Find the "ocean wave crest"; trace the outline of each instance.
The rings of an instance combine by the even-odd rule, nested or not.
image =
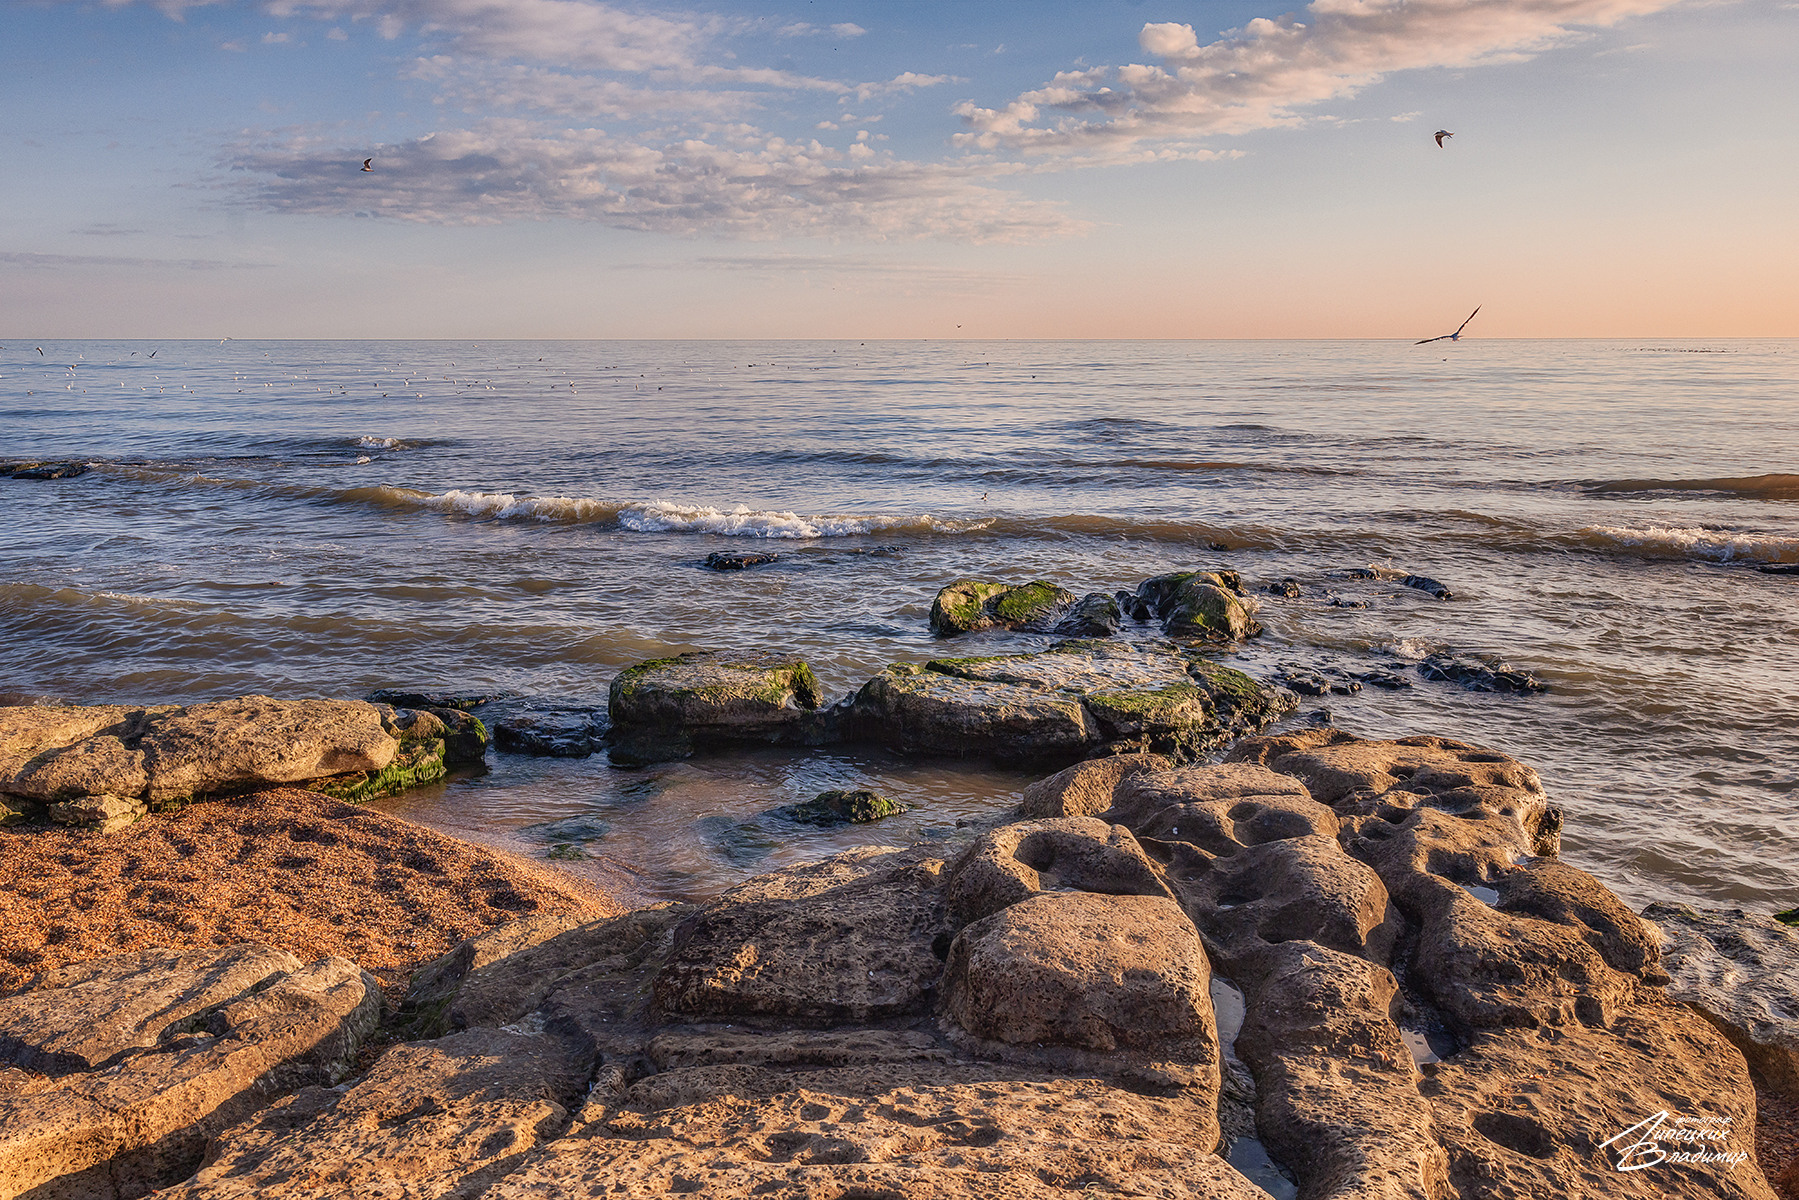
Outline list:
[[[355,443],[358,448],[365,449],[385,449],[389,450],[401,448],[403,444],[399,438],[385,437],[363,436]]]
[[[1581,481],[1588,494],[1623,494],[1645,492],[1703,492],[1729,494],[1755,499],[1799,499],[1799,474],[1768,473],[1754,476],[1695,479],[1640,479]]]
[[[1700,558],[1712,561],[1799,562],[1799,537],[1759,534],[1723,529],[1650,526],[1639,528],[1616,526],[1589,526],[1578,531],[1576,537],[1600,549],[1626,548],[1648,557]]]
[[[927,514],[915,516],[873,515],[802,515],[789,511],[754,510],[742,504],[729,510],[656,501],[646,504],[625,506],[617,514],[620,526],[639,532],[691,532],[775,539],[812,539],[861,535],[879,532],[966,532],[985,527],[986,521],[938,519]]]

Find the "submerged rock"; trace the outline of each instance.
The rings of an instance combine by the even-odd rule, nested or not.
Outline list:
[[[750,567],[772,563],[778,561],[779,555],[768,552],[714,552],[707,555],[702,565],[716,571],[744,570]]]
[[[1427,592],[1439,599],[1446,600],[1454,599],[1453,594],[1447,586],[1429,577],[1413,574],[1407,574],[1400,581],[1403,586]]]
[[[87,473],[91,469],[87,463],[74,461],[48,463],[42,462],[8,464],[10,478],[22,480],[51,480],[78,477]]]
[[[1771,1085],[1792,1100],[1799,1100],[1799,932],[1781,921],[1741,910],[1698,910],[1681,904],[1653,903],[1641,913],[1660,936],[1660,961],[1670,980],[1667,991],[1674,998],[1690,1006],[1719,1028]]]
[[[708,650],[642,663],[622,671],[611,683],[609,698],[613,757],[625,761],[655,761],[685,757],[699,748],[737,744],[801,744],[829,739],[818,715],[824,698],[817,679],[805,661],[768,651],[730,652]]]
[[[1269,594],[1291,599],[1298,598],[1302,595],[1302,589],[1297,580],[1291,577],[1286,577],[1279,581],[1267,585],[1266,590]]]
[[[446,708],[467,711],[501,700],[515,698],[515,693],[503,691],[486,692],[442,691],[426,691],[395,688],[383,688],[371,693],[365,698],[373,703],[390,705],[399,708],[434,710]]]
[[[941,588],[933,602],[930,620],[933,630],[943,637],[990,628],[1025,629],[1047,632],[1076,601],[1074,594],[1042,579],[1020,586],[990,580],[970,578],[957,580]]]
[[[805,802],[772,810],[774,815],[803,824],[830,825],[871,822],[909,811],[907,806],[870,790],[827,790]]]
[[[1427,657],[1417,665],[1417,672],[1428,680],[1456,683],[1472,691],[1498,692],[1540,693],[1548,690],[1547,686],[1529,672],[1515,667],[1496,658],[1438,652]]]
[[[842,717],[845,734],[917,753],[988,756],[1005,761],[1068,761],[1096,754],[1148,750],[1188,757],[1263,727],[1292,706],[1292,698],[1172,643],[1126,644],[1083,640],[1063,642],[1041,653],[933,660],[922,666],[898,663],[866,683]]]
[[[605,716],[585,709],[576,710],[528,711],[501,717],[494,722],[494,745],[499,752],[545,757],[584,758],[602,748],[606,730]]]

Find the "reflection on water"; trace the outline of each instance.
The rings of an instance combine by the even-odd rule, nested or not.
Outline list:
[[[554,862],[557,866],[616,884],[622,870],[628,877],[633,898],[645,901],[706,899],[752,876],[864,845],[905,846],[924,841],[944,843],[947,853],[972,838],[972,828],[1001,821],[1035,775],[952,760],[911,761],[877,748],[814,750],[770,748],[631,769],[612,767],[603,754],[577,760],[490,754],[487,772],[448,780],[374,802],[380,810],[460,836]],[[792,821],[774,812],[828,790],[872,789],[907,806],[909,811],[868,824],[821,827]]]

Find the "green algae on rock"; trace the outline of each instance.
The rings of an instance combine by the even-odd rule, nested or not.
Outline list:
[[[308,789],[349,802],[362,802],[390,795],[443,778],[447,772],[445,760],[445,742],[440,737],[427,740],[411,740],[403,743],[391,762],[380,770],[355,773],[309,782]]]
[[[871,822],[909,811],[908,806],[866,789],[851,790],[833,790],[822,792],[810,800],[774,810],[774,815],[799,823],[817,825],[834,825]]]
[[[1185,760],[1263,727],[1295,704],[1287,692],[1266,689],[1244,675],[1201,658],[1194,651],[1171,642],[1121,644],[1091,639],[1060,642],[1045,652],[933,660],[922,667],[898,663],[868,682],[852,701],[844,723],[850,735],[912,752],[988,756],[1004,761],[1071,761],[1097,754],[1154,751]]]
[[[1151,578],[1139,584],[1136,595],[1163,623],[1164,631],[1172,637],[1236,641],[1260,635],[1262,627],[1251,615],[1252,611],[1237,574],[1231,570],[1177,572]]]
[[[1017,586],[983,579],[967,578],[954,581],[941,589],[933,603],[930,619],[931,627],[942,637],[990,628],[1049,630],[1059,618],[1077,603],[1078,599],[1073,593],[1043,579]]]
[[[808,664],[794,657],[766,651],[703,651],[644,662],[624,670],[611,682],[608,709],[613,729],[613,757],[626,761],[655,761],[685,757],[704,745],[806,743],[824,740],[815,717],[823,702],[822,689]]]

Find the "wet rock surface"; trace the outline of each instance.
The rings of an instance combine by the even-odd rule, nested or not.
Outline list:
[[[612,755],[622,761],[656,761],[684,757],[703,747],[751,744],[801,743],[829,739],[816,718],[824,699],[817,679],[805,661],[766,651],[703,651],[637,664],[616,675],[610,687],[608,709],[612,725]]]
[[[479,720],[457,709],[401,709],[358,701],[314,700],[283,701],[262,695],[188,706],[0,707],[0,789],[13,820],[37,818],[106,832],[122,827],[152,808],[176,806],[192,799],[287,784],[303,784],[340,798],[364,800],[443,777],[447,764],[478,760],[485,751],[487,733]]]
[[[702,564],[706,568],[717,571],[735,571],[776,562],[780,556],[774,553],[762,552],[713,552],[708,555]]]
[[[1154,752],[1190,756],[1262,728],[1291,707],[1291,699],[1178,644],[1080,640],[1060,643],[1041,653],[933,660],[922,666],[899,663],[864,685],[841,718],[845,735],[913,752],[987,756],[1003,761],[1071,761],[1099,753]]]
[[[1739,910],[1701,910],[1678,904],[1655,903],[1641,913],[1659,936],[1662,969],[1672,978],[1667,991],[1672,998],[1695,1009],[1724,1033],[1768,1083],[1790,1098],[1799,1100],[1799,929],[1772,918]]]
[[[986,629],[1049,631],[1077,602],[1076,595],[1052,583],[1040,580],[1020,585],[985,579],[959,579],[940,589],[933,602],[930,618],[932,630],[944,637]]]
[[[1090,761],[1045,781],[1028,804],[1051,815],[999,825],[949,857],[940,846],[862,850],[759,877],[705,904],[667,904],[583,925],[555,917],[499,926],[420,971],[392,1030],[407,1040],[341,1089],[299,1077],[189,1134],[185,1158],[137,1159],[101,1138],[88,1159],[30,1168],[33,1188],[107,1164],[110,1195],[245,1196],[588,1197],[682,1192],[731,1197],[1263,1197],[1235,1167],[1265,1149],[1303,1196],[1477,1200],[1564,1196],[1774,1199],[1752,1153],[1756,1098],[1745,1057],[1713,1022],[1672,995],[1731,931],[1712,928],[1677,962],[1660,937],[1594,880],[1555,857],[1562,818],[1529,766],[1469,743],[1434,736],[1371,742],[1323,728],[1241,741],[1220,765]],[[4,1003],[39,1004],[6,1054],[46,1054],[78,1067],[187,1053],[190,1017],[265,970],[297,979],[290,965],[243,949],[207,974],[188,961],[128,1003],[133,964],[94,965]],[[1634,1127],[1660,1113],[1677,1128],[1722,1131],[1713,1153],[1628,1172]],[[1780,940],[1754,945],[1756,970],[1783,981]],[[26,1079],[0,1103],[34,1102],[51,1084]],[[16,1163],[35,1163],[45,1140],[14,1139]],[[1227,1030],[1211,997],[1223,994],[1234,998]]]
[[[1449,653],[1428,655],[1417,667],[1418,673],[1429,680],[1456,683],[1472,691],[1493,692],[1539,693],[1547,690],[1547,686],[1530,673],[1498,658]]]

